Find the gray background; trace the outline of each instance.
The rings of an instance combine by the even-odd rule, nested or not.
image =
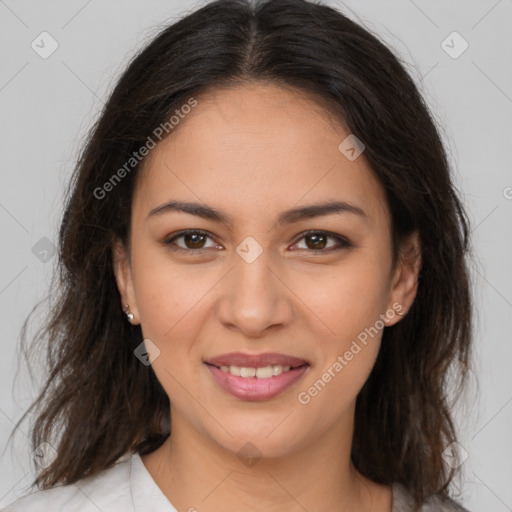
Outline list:
[[[51,252],[61,211],[63,190],[84,137],[128,59],[166,23],[196,8],[205,2],[84,0],[48,1],[0,0],[0,73],[1,151],[0,223],[2,246],[0,253],[0,319],[2,356],[0,360],[0,507],[7,505],[27,489],[32,479],[26,422],[6,450],[6,441],[16,421],[34,396],[42,380],[36,370],[33,383],[23,363],[15,381],[21,324],[34,305],[43,296],[56,260]],[[476,315],[475,379],[464,407],[457,408],[457,423],[462,432],[461,443],[468,457],[463,464],[464,476],[457,485],[462,503],[472,511],[499,512],[512,511],[512,373],[509,366],[512,361],[512,276],[510,270],[512,247],[512,148],[512,0],[450,1],[403,0],[366,2],[329,2],[379,35],[401,55],[426,98],[444,134],[458,183],[470,215],[477,262],[473,272]],[[58,49],[44,60],[30,45],[45,30],[58,42]],[[450,36],[443,50],[442,42],[456,30],[470,46],[456,59],[444,51],[459,52],[462,42]],[[478,380],[479,400],[474,398]]]

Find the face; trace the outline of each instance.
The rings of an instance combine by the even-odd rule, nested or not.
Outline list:
[[[383,188],[366,163],[363,155],[351,160],[338,148],[350,133],[328,120],[316,102],[295,91],[260,84],[212,92],[197,98],[197,104],[175,127],[173,133],[148,154],[133,197],[130,261],[122,247],[118,245],[115,258],[116,277],[124,304],[129,304],[136,324],[140,322],[154,371],[170,399],[172,424],[183,425],[235,453],[249,441],[264,455],[281,456],[320,440],[327,432],[351,430],[355,400],[376,361],[383,328],[400,320],[398,312],[405,312],[415,297],[418,259],[393,266],[389,212]],[[417,252],[417,238],[410,238],[410,249]]]

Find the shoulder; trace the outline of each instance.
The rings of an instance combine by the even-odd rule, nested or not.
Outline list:
[[[37,490],[27,495],[20,497],[0,512],[34,512],[44,510],[66,510],[66,512],[98,512],[98,510],[106,510],[132,512],[133,508],[130,492],[130,465],[131,461],[130,457],[123,456],[111,467],[93,476],[84,478],[74,484],[60,485],[47,489]]]
[[[416,512],[469,512],[468,510],[450,498],[445,498],[438,495],[434,495],[424,502],[420,509]],[[414,509],[412,497],[403,485],[395,483],[392,487],[393,491],[393,505],[392,512],[413,512]]]

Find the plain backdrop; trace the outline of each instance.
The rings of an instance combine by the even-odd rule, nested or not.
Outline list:
[[[0,509],[25,492],[33,479],[27,422],[18,430],[13,443],[6,447],[7,438],[43,381],[37,370],[32,382],[23,361],[17,374],[20,329],[24,319],[45,292],[56,261],[53,251],[62,204],[62,195],[81,145],[114,83],[131,56],[165,24],[201,6],[204,2],[142,0],[136,1],[92,0],[42,1],[0,0],[0,110],[1,114],[0,207],[1,250],[0,255],[0,345],[3,353],[0,359]],[[473,512],[512,512],[512,340],[512,277],[510,269],[512,249],[512,0],[393,0],[328,2],[379,35],[405,60],[441,128],[449,152],[457,184],[469,212],[477,260],[473,272],[476,324],[473,392],[478,389],[478,400],[473,393],[456,412],[464,452],[463,477],[457,486],[461,502]],[[43,55],[57,45],[52,55]]]

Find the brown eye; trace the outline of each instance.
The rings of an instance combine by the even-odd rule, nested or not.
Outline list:
[[[304,249],[316,252],[326,252],[339,249],[346,248],[351,246],[350,242],[344,238],[340,236],[321,231],[311,231],[304,234],[300,240],[300,241],[305,240],[305,247],[299,247],[299,249]],[[329,246],[329,240],[332,240],[336,242]]]
[[[215,245],[209,247],[205,246],[205,242],[211,238],[206,232],[195,230],[187,230],[179,233],[164,241],[164,245],[173,246],[171,245],[177,246],[172,249],[188,251],[207,249]],[[180,244],[176,243],[176,241],[181,239],[184,241]]]
[[[305,240],[307,240],[306,245],[311,249],[324,249],[327,244],[327,241],[328,237],[324,235],[320,234],[314,234],[310,235],[306,235]]]
[[[217,246],[208,233],[198,230],[186,230],[172,236],[163,242],[164,245],[169,246],[172,250],[188,252],[197,252]],[[305,241],[305,247],[299,247],[297,248],[307,250],[310,252],[324,253],[345,248],[348,248],[352,246],[348,240],[341,236],[322,231],[310,231],[303,234],[300,240],[296,245],[303,240]],[[213,245],[207,246],[205,244],[208,239],[212,240]],[[175,242],[182,239],[181,243]],[[334,242],[329,245],[330,241]]]
[[[183,235],[183,239],[187,248],[198,249],[203,247],[205,240],[205,236],[200,234],[185,234],[187,235]]]

